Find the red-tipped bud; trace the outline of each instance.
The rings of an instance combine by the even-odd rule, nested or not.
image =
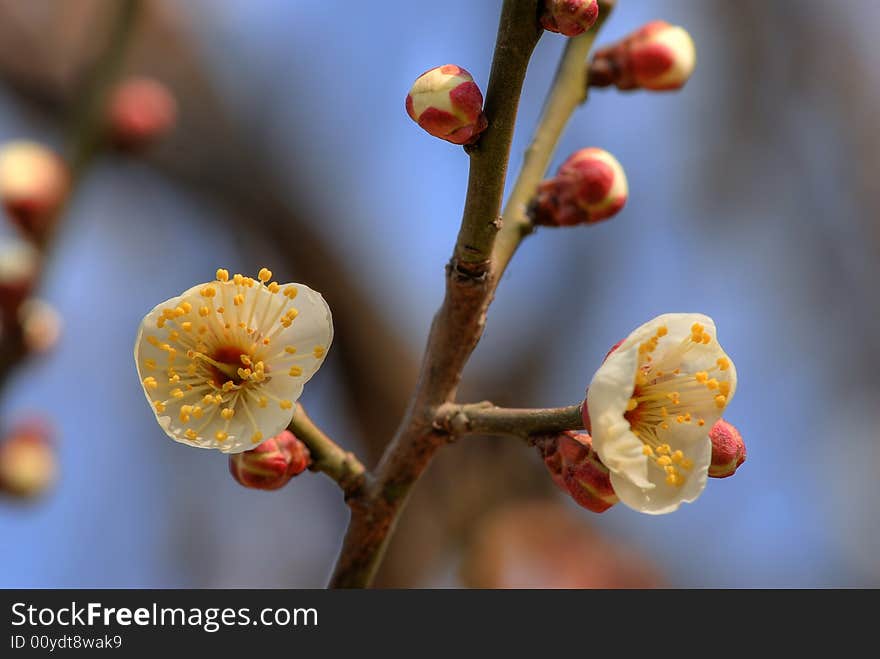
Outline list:
[[[711,428],[709,435],[712,445],[712,457],[708,472],[709,476],[715,478],[725,478],[733,475],[746,458],[746,448],[742,437],[737,428],[723,419],[719,419]]]
[[[55,346],[60,338],[62,329],[62,322],[60,314],[48,303],[38,299],[31,298],[22,304],[18,314],[24,343],[29,352],[37,354],[42,354],[47,352]]]
[[[36,249],[30,244],[22,240],[15,239],[4,241],[0,247],[0,311],[2,318],[7,320],[16,318],[19,308],[32,291],[39,269],[39,255]]]
[[[531,209],[533,221],[538,225],[553,226],[568,226],[593,223],[612,217],[622,209],[626,202],[628,194],[627,180],[621,164],[608,152],[598,148],[586,148],[573,153],[560,167],[556,176],[541,183]]]
[[[287,429],[265,441],[255,448],[241,453],[231,455],[229,459],[229,469],[235,480],[245,487],[263,490],[275,490],[284,486],[295,476],[306,470],[311,462],[308,448]]]
[[[41,495],[54,483],[57,475],[57,467],[55,451],[51,439],[51,431],[46,424],[38,420],[19,423],[0,442],[0,490],[10,495],[23,498],[31,498]]]
[[[658,20],[649,23],[617,43],[597,51],[591,61],[589,82],[591,86],[603,87],[613,85],[622,90],[641,89],[660,91],[681,89],[693,72],[697,60],[693,41],[686,29]]]
[[[601,462],[593,449],[589,434],[568,431],[540,440],[538,445],[551,476],[558,487],[567,493],[581,506],[597,513],[603,512],[619,501],[610,482],[609,471]]]
[[[53,220],[67,193],[69,181],[66,167],[60,158],[51,150],[37,143],[26,141],[18,141],[5,144],[0,150],[0,200],[11,219],[30,237],[40,238]]]
[[[409,116],[431,135],[461,145],[474,143],[487,125],[487,120],[482,111],[483,100],[482,93],[467,71],[455,65],[448,64],[427,71],[416,79],[406,99],[406,108]]]
[[[177,104],[170,90],[161,82],[148,78],[133,77],[121,82],[112,92],[108,103],[107,118],[111,139],[119,148],[134,149],[146,147],[165,136],[175,125],[177,114]]]
[[[599,16],[599,9],[598,0],[545,0],[545,6],[540,20],[541,24],[546,30],[562,34],[569,37],[573,37],[581,34],[593,26]]]

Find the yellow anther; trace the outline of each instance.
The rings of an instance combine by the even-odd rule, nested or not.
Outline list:
[[[272,275],[271,271],[264,267],[260,269],[258,274],[258,278],[261,282],[266,283],[271,279]]]
[[[279,401],[279,404],[280,408],[284,410],[291,409],[293,404],[290,400],[283,400]]]
[[[301,376],[302,374],[302,370],[300,367],[296,366],[292,366],[289,371],[288,374],[293,377]]]
[[[192,311],[192,307],[191,303],[185,301],[181,303],[180,308],[182,308],[184,312],[184,314],[188,314]]]
[[[271,282],[267,287],[269,292],[273,294],[279,293],[280,289],[280,285],[276,282]]]
[[[667,409],[664,405],[662,408],[661,406],[660,413],[661,417],[668,417],[669,414]]]
[[[190,419],[191,406],[183,405],[180,411],[179,418],[181,423],[187,423]]]
[[[705,421],[704,419],[700,418],[697,421],[698,426],[704,426],[706,422]]]
[[[176,307],[175,306],[174,313],[175,318],[184,316],[188,313],[186,309],[181,305],[180,305]]]
[[[187,429],[185,433],[184,434],[186,438],[192,441],[192,440],[196,440],[198,436],[194,429]]]
[[[661,424],[661,428],[665,429],[669,429],[669,426],[668,422],[662,422]]]
[[[717,389],[719,387],[719,383],[717,379],[713,378],[709,380],[706,383],[707,388],[711,390]]]
[[[263,345],[268,346],[270,343],[271,342],[269,338],[267,337],[262,340]]]
[[[185,394],[184,393],[180,388],[176,388],[170,392],[173,397],[178,399],[183,398]]]
[[[252,365],[252,361],[249,355],[245,354],[241,354],[240,357],[241,362],[246,366],[250,366]]]
[[[684,420],[686,423],[690,423],[692,420],[692,416],[690,412],[689,412],[684,415]]]
[[[719,382],[719,393],[725,396],[729,396],[731,385],[729,381]]]
[[[155,377],[149,376],[143,379],[143,384],[146,388],[150,389],[154,389],[158,387],[158,383]]]
[[[671,458],[667,455],[661,455],[661,456],[657,458],[657,464],[661,466],[665,466],[673,464]]]
[[[251,443],[256,444],[263,440],[263,435],[259,430],[252,435],[251,439]]]
[[[297,296],[298,292],[297,288],[292,285],[288,285],[290,286],[285,287],[283,294],[287,297],[292,300]]]
[[[708,373],[705,371],[700,371],[694,374],[694,376],[698,383],[705,383],[708,379]]]
[[[213,298],[216,294],[216,290],[214,286],[204,286],[200,291],[200,296],[208,298]]]
[[[291,320],[295,319],[299,314],[298,310],[295,308],[291,308],[285,313],[285,317]]]
[[[198,313],[202,317],[206,317],[210,314],[210,310],[208,306],[201,306]]]
[[[221,410],[221,417],[225,420],[229,420],[233,418],[235,414],[235,409],[227,407]]]
[[[223,306],[218,306],[217,308],[217,312],[221,314],[225,313],[225,307]]]
[[[168,339],[175,342],[179,341],[179,336],[180,338],[179,332],[175,330],[171,330],[168,335]]]
[[[704,344],[708,344],[711,342],[712,338],[708,333],[703,333],[702,337],[701,338],[701,342]]]
[[[683,452],[681,450],[677,450],[673,452],[671,456],[670,456],[673,463],[679,463],[683,460],[684,456]]]
[[[727,402],[727,397],[720,394],[714,397],[715,403],[717,408],[722,409],[726,406]]]
[[[251,288],[255,285],[256,281],[254,279],[249,277],[245,277],[243,281],[244,286]]]
[[[156,322],[156,326],[160,329],[164,328],[166,323],[166,319],[163,317],[159,317]]]
[[[691,333],[695,335],[700,335],[703,333],[704,327],[702,324],[698,323],[694,323],[691,328]]]
[[[252,374],[251,369],[247,368],[238,368],[237,373],[239,377],[243,380],[249,379]]]
[[[200,419],[203,415],[203,409],[199,406],[197,405],[192,407],[192,414],[196,419]]]
[[[217,431],[215,434],[215,439],[220,442],[225,441],[228,437],[228,433],[224,431]]]
[[[648,445],[643,445],[643,450],[642,448],[643,455],[648,456],[650,457],[654,455],[654,452],[652,448]]]
[[[671,452],[671,448],[669,444],[662,444],[657,447],[656,452],[662,455],[667,455]]]
[[[685,458],[681,463],[682,468],[686,469],[687,470],[691,469],[693,466],[693,461],[689,459]]]
[[[246,327],[246,323],[242,321],[241,321],[236,325],[241,329],[245,329]]]
[[[638,401],[634,398],[630,398],[628,402],[626,407],[626,411],[631,411],[638,407]]]
[[[296,353],[297,351],[296,347],[292,346],[286,346],[285,348],[285,352],[292,355]]]
[[[210,405],[214,403],[214,396],[211,394],[207,394],[202,398],[202,403],[206,405]]]
[[[233,303],[235,306],[239,306],[243,304],[245,300],[245,298],[243,294],[236,294],[233,299]]]
[[[676,418],[676,422],[680,424],[684,423],[685,421],[685,417],[682,415],[678,415]]]
[[[156,364],[155,360],[149,358],[144,360],[144,366],[148,369],[152,370],[156,368]]]
[[[165,411],[166,407],[165,403],[160,401],[156,401],[154,404],[157,413],[162,413]]]
[[[236,273],[233,277],[233,281],[236,286],[241,286],[243,283],[244,279],[242,275],[238,273]]]
[[[322,346],[315,346],[313,350],[314,357],[318,359],[322,358],[326,353],[326,349]]]
[[[169,379],[169,384],[176,384],[180,381],[180,377],[179,375],[175,373]]]
[[[229,392],[235,389],[236,386],[234,382],[235,381],[229,380],[225,382],[224,383],[221,388],[223,392]]]
[[[668,329],[665,325],[658,328],[656,334],[658,337],[662,337],[668,334]]]
[[[268,398],[264,396],[260,396],[258,400],[258,406],[261,408],[266,408],[268,404]]]
[[[729,359],[725,357],[720,357],[722,358],[717,359],[716,363],[719,369],[723,371],[729,369],[730,363]]]
[[[216,279],[221,282],[227,282],[229,279],[229,274],[228,270],[220,268],[216,272]]]
[[[181,323],[181,328],[186,332],[191,332],[192,330],[193,325],[191,321],[185,321]]]

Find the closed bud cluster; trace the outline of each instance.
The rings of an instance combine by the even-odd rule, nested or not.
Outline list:
[[[482,110],[483,100],[482,93],[467,71],[455,65],[447,64],[427,71],[416,79],[406,99],[406,107],[408,115],[430,134],[455,144],[464,145],[474,143],[487,126],[487,120]]]
[[[582,432],[567,431],[542,439],[537,443],[552,478],[558,487],[571,496],[579,505],[593,512],[601,513],[613,506],[618,500],[610,481],[610,473],[593,450],[590,435]]]
[[[599,16],[599,7],[598,0],[545,0],[545,7],[540,19],[541,25],[548,31],[559,33],[565,36],[572,37],[580,35],[593,26]]]
[[[0,200],[11,220],[21,228],[29,238],[41,239],[57,213],[67,194],[69,182],[67,169],[60,157],[46,147],[31,141],[18,141],[8,143],[0,147]]]
[[[531,209],[532,219],[536,225],[553,226],[569,226],[594,223],[612,217],[620,211],[627,201],[628,185],[622,166],[610,153],[598,148],[586,148],[573,153],[560,167],[556,176],[541,183]]]
[[[615,44],[599,50],[594,54],[590,67],[589,85],[598,87],[615,86],[620,90],[644,89],[656,91],[677,90],[684,86],[693,72],[696,62],[696,50],[692,39],[684,28],[656,19]]]
[[[121,82],[111,93],[107,111],[107,121],[111,139],[118,147],[126,149],[136,149],[145,147],[164,137],[175,125],[177,114],[177,105],[173,95],[163,83],[150,78],[134,77]]]
[[[235,480],[245,487],[263,490],[275,490],[284,486],[295,476],[306,470],[311,462],[308,448],[289,430],[283,430],[280,434],[265,441],[254,449],[234,454],[229,457],[229,469]]]
[[[746,459],[746,448],[742,437],[737,428],[723,419],[719,419],[712,427],[709,434],[712,445],[712,453],[711,462],[709,466],[708,475],[714,478],[725,478],[733,475]]]
[[[56,455],[51,439],[51,431],[45,422],[35,419],[17,424],[0,442],[0,490],[11,496],[22,498],[33,498],[42,494],[54,483],[57,473]]]

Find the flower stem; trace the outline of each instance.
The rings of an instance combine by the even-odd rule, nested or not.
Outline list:
[[[297,404],[288,429],[309,448],[312,460],[311,469],[322,472],[338,483],[348,499],[356,495],[364,485],[366,478],[366,469],[353,453],[344,450],[324,433],[307,415],[302,405]]]

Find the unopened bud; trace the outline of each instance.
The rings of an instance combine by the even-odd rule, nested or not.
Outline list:
[[[39,253],[30,243],[17,239],[8,239],[0,243],[0,311],[4,319],[15,319],[20,307],[32,290],[39,270]]]
[[[712,457],[708,472],[709,476],[715,478],[725,478],[733,475],[746,458],[746,448],[742,437],[737,428],[723,419],[719,419],[711,428],[709,435],[712,445]]]
[[[25,346],[31,353],[42,354],[47,352],[55,346],[60,338],[62,329],[62,322],[60,314],[48,303],[38,299],[31,298],[22,304],[18,314],[20,325]]]
[[[111,139],[117,146],[127,149],[143,148],[165,136],[175,125],[177,114],[177,105],[173,95],[163,83],[150,78],[133,77],[121,82],[111,94],[108,105],[107,118]]]
[[[562,34],[569,37],[573,37],[581,34],[590,28],[597,20],[599,13],[598,0],[545,0],[544,10],[540,20],[541,24],[546,30]]]
[[[37,420],[19,423],[0,442],[0,490],[10,495],[23,498],[32,498],[44,493],[55,481],[57,474],[57,465],[55,451],[51,441],[51,432],[47,425]]]
[[[541,183],[530,210],[534,224],[549,226],[568,226],[597,222],[612,217],[621,210],[627,201],[628,185],[622,166],[609,152],[598,148],[586,148],[573,153],[560,167],[556,176]]]
[[[551,476],[558,487],[567,493],[581,506],[597,513],[603,512],[619,501],[611,484],[609,471],[592,448],[590,434],[567,431],[538,441],[538,445]]]
[[[453,143],[462,145],[474,143],[487,125],[487,120],[482,111],[483,100],[482,93],[467,71],[455,65],[449,64],[428,70],[416,79],[406,99],[406,108],[409,116],[430,134]]]
[[[643,89],[658,91],[681,89],[690,77],[696,65],[696,50],[692,39],[684,28],[658,20],[649,23],[615,44],[599,50],[594,55],[590,66],[589,85],[600,87],[613,85],[622,90]]]
[[[263,490],[275,490],[284,486],[295,476],[306,470],[310,463],[309,449],[292,432],[285,430],[275,436],[265,441],[256,448],[229,456],[229,469],[235,480],[245,487]]]
[[[0,147],[0,199],[11,220],[18,225],[30,237],[39,238],[50,224],[65,198],[68,188],[68,176],[66,167],[59,156],[46,147],[31,141],[14,141]]]

